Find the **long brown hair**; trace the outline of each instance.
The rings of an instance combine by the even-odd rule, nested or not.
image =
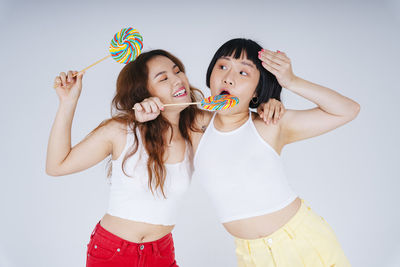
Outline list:
[[[111,118],[104,121],[97,127],[92,132],[112,121],[117,121],[126,124],[128,124],[134,135],[135,142],[123,159],[122,170],[126,176],[125,165],[127,159],[137,152],[138,148],[138,138],[136,130],[139,129],[142,137],[142,141],[148,155],[147,168],[149,178],[148,185],[152,193],[159,188],[165,198],[164,185],[166,175],[166,171],[163,159],[167,144],[164,138],[169,127],[172,130],[172,125],[161,115],[154,120],[142,123],[136,121],[135,115],[132,107],[136,104],[151,96],[148,90],[148,69],[147,62],[151,59],[157,56],[163,56],[168,58],[177,65],[182,72],[185,72],[184,66],[181,61],[167,51],[161,50],[153,50],[141,54],[133,61],[124,66],[117,79],[116,92],[111,105]],[[180,112],[179,125],[179,129],[182,137],[192,145],[190,131],[199,131],[195,125],[195,118],[201,112],[195,105],[191,105]],[[200,90],[195,88],[190,85],[191,100],[196,103],[203,95]],[[107,177],[111,176],[112,170],[111,159],[109,159]]]

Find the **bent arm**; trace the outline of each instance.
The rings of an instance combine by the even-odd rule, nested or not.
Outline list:
[[[112,143],[110,137],[108,126],[103,126],[97,129],[72,148],[71,147],[71,127],[77,103],[78,102],[70,103],[61,102],[50,134],[47,151],[46,168],[46,174],[53,176],[60,176],[82,171],[91,167],[98,163],[112,153]]]
[[[326,87],[310,82],[298,77],[295,77],[288,87],[287,89],[311,101],[317,105],[316,108],[305,110],[287,110],[286,114],[281,120],[281,129],[283,136],[283,142],[286,144],[316,136],[317,136],[330,131],[353,120],[358,114],[360,109],[360,105],[352,99],[342,95],[335,91]]]

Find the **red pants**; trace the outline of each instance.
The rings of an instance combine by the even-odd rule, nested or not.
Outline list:
[[[136,243],[125,240],[109,232],[98,223],[93,231],[88,246],[86,267],[106,267],[110,266],[115,267],[150,267],[154,266],[161,267],[178,267],[175,260],[174,246],[172,236],[172,234],[170,233],[158,240],[150,242],[140,243]]]

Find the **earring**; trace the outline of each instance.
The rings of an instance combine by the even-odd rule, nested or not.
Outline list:
[[[251,100],[251,101],[255,106],[258,102],[258,97],[253,97]]]

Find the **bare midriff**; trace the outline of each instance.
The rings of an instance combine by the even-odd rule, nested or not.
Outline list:
[[[255,239],[269,236],[271,234],[279,229],[283,226],[296,214],[299,209],[301,205],[301,199],[297,197],[294,201],[284,208],[278,211],[259,216],[252,217],[233,221],[229,222],[223,224],[226,230],[232,235],[238,238],[243,239]]]
[[[174,225],[169,226],[165,225],[159,225],[140,222],[125,219],[107,214],[106,213],[99,224],[108,231],[117,236],[128,241],[136,243],[151,242],[159,239],[171,232],[174,227]]]

